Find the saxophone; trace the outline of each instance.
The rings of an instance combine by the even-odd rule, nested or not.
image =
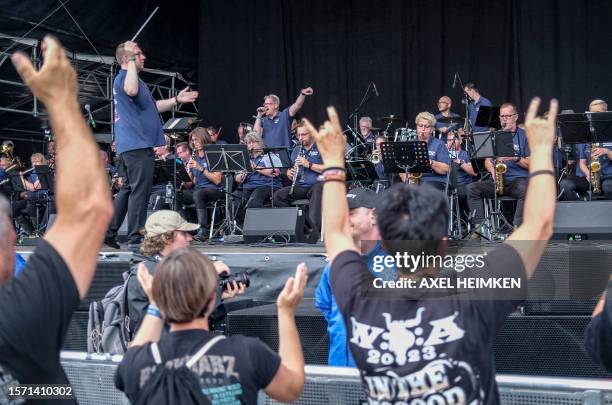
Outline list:
[[[417,186],[420,185],[422,174],[423,173],[408,173],[408,184],[415,185]]]
[[[598,146],[594,142],[591,146],[590,170],[590,174],[592,189],[593,194],[601,194],[601,184],[600,175],[601,165],[599,161],[599,158],[593,157],[592,153],[594,148]]]
[[[496,188],[496,192],[498,195],[502,195],[504,191],[504,183],[503,174],[506,173],[507,169],[507,165],[502,162],[496,162],[495,165],[495,170]]]

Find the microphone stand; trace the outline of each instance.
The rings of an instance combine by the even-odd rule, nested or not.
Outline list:
[[[349,128],[356,142],[354,149],[354,158],[357,159],[357,146],[365,146],[365,144],[361,138],[361,137],[357,135],[359,133],[358,120],[358,113],[360,110],[371,97],[370,91],[373,86],[373,82],[370,82],[362,99],[359,104],[352,113],[348,116],[349,122],[352,118],[353,122],[353,129]]]

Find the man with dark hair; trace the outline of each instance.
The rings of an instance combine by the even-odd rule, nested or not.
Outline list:
[[[0,196],[0,403],[9,387],[24,384],[69,384],[59,360],[59,353],[74,311],[85,296],[93,278],[104,233],[113,213],[108,182],[98,155],[98,147],[81,114],[77,99],[78,87],[76,74],[59,42],[48,35],[43,41],[42,48],[44,63],[40,70],[36,71],[28,55],[21,53],[13,54],[12,60],[18,73],[37,99],[45,104],[56,137],[58,157],[62,162],[56,173],[56,195],[57,219],[29,259],[25,268],[17,278],[11,278],[14,268],[14,250],[15,234],[9,218],[8,204]],[[8,398],[8,403],[23,403],[23,398]],[[63,400],[58,403],[77,403],[73,400]],[[83,182],[83,173],[87,173],[87,181]]]
[[[114,248],[119,248],[116,238],[117,232],[124,220],[127,212],[128,220],[128,248],[137,249],[141,241],[140,229],[145,225],[148,199],[151,193],[154,171],[154,155],[153,148],[165,144],[159,113],[168,111],[180,104],[194,102],[198,96],[198,92],[185,88],[174,97],[155,101],[145,83],[139,78],[139,74],[144,68],[145,56],[137,43],[128,41],[119,45],[116,50],[116,59],[121,68],[114,81],[113,88],[115,111],[114,124],[116,140],[116,148],[124,168],[124,183],[114,201],[115,215],[106,235],[105,244]]]
[[[434,295],[430,297],[427,291],[399,290],[388,288],[377,291],[374,277],[365,269],[349,228],[348,207],[345,199],[344,142],[341,125],[334,108],[328,108],[329,119],[318,132],[309,122],[308,127],[315,136],[324,160],[324,191],[323,195],[325,244],[331,267],[331,286],[347,329],[352,353],[361,375],[369,403],[409,403],[418,399],[425,403],[472,403],[499,404],[492,347],[494,339],[507,317],[516,307],[519,294],[503,296],[496,290],[469,289],[463,294]],[[521,286],[533,275],[552,231],[556,189],[552,160],[552,147],[555,135],[555,120],[558,107],[556,100],[551,101],[549,119],[535,118],[541,100],[535,98],[529,108],[526,123],[532,154],[530,169],[531,178],[525,208],[525,222],[510,237],[508,241],[488,253],[478,273],[486,272],[495,277],[508,277],[519,280]],[[417,255],[425,251],[445,255],[447,226],[446,196],[432,188],[398,184],[381,196],[377,217],[385,252],[390,255],[404,254]],[[440,266],[417,265],[413,268],[397,267],[403,283],[435,280]],[[424,250],[398,250],[412,240]]]
[[[313,95],[313,90],[310,86],[301,90],[300,94],[292,105],[280,111],[280,100],[278,96],[271,94],[264,97],[264,106],[257,109],[257,115],[253,130],[261,135],[264,142],[268,147],[284,147],[291,148],[291,121],[302,107],[307,97]]]
[[[468,203],[470,211],[473,215],[473,225],[482,226],[484,219],[484,209],[482,197],[493,198],[496,192],[501,189],[503,195],[508,195],[517,199],[513,222],[516,227],[522,223],[523,215],[523,209],[529,177],[530,152],[525,131],[517,125],[518,117],[518,110],[514,104],[507,102],[500,107],[500,119],[503,131],[508,131],[513,133],[512,139],[515,155],[511,157],[497,157],[495,162],[490,158],[485,159],[485,167],[492,177],[468,185]],[[501,180],[494,183],[493,179],[496,175],[500,165],[506,165],[505,171],[501,175]],[[487,230],[481,229],[485,234]]]
[[[468,107],[470,117],[470,123],[474,132],[482,132],[490,130],[488,127],[482,127],[476,126],[476,120],[480,106],[492,106],[491,101],[480,94],[479,90],[474,83],[467,83],[464,88],[464,92],[468,97],[469,102]]]
[[[321,156],[318,150],[314,137],[307,127],[301,121],[297,129],[297,136],[300,146],[296,147],[292,152],[291,158],[295,165],[286,173],[294,185],[281,188],[274,193],[274,204],[279,207],[291,207],[291,202],[305,198],[309,200],[309,219],[312,226],[316,227],[318,233],[321,229],[321,198],[322,184],[318,181],[318,177],[323,168]]]

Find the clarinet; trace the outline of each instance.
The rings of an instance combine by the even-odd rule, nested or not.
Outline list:
[[[293,177],[289,195],[293,196],[295,186],[298,179],[300,166],[297,163],[297,158],[294,167],[294,175]],[[304,148],[302,144],[300,144],[300,148],[299,150],[298,157],[304,155],[303,150]]]

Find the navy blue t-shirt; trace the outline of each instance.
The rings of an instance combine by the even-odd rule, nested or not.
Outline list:
[[[291,128],[291,117],[289,113],[289,108],[286,108],[281,111],[273,118],[268,117],[266,116],[262,118],[263,137],[264,144],[268,147],[284,147],[291,148],[290,130]]]
[[[279,177],[268,177],[257,171],[247,173],[247,174],[243,183],[243,189],[248,190],[252,190],[264,186],[278,188],[282,187],[281,181]],[[263,155],[258,157],[254,160],[255,167],[270,167],[270,159],[267,155]]]
[[[217,185],[212,182],[201,172],[195,168],[191,168],[190,171],[194,179],[194,188],[212,188],[220,190],[222,188],[221,185]],[[195,159],[199,165],[206,169],[208,168],[207,163],[205,157],[196,157]]]
[[[143,81],[139,79],[139,87],[138,94],[132,97],[128,96],[123,89],[126,76],[127,70],[121,69],[116,77],[113,85],[113,89],[115,109],[115,115],[114,119],[115,125],[116,147],[118,155],[128,151],[165,145],[165,141],[162,127],[155,101],[147,87]]]
[[[576,154],[578,159],[578,161],[576,164],[575,173],[576,177],[585,177],[585,175],[580,168],[579,161],[581,159],[587,159],[587,166],[588,166],[590,159],[590,154],[588,158],[582,157],[586,155],[585,154],[584,148],[588,145],[586,144],[576,144],[575,146],[576,150]]]
[[[468,104],[468,107],[470,115],[470,121],[474,132],[480,132],[487,131],[490,129],[487,127],[479,127],[475,125],[476,120],[478,112],[481,106],[492,106],[491,101],[486,98],[481,96],[478,102],[476,103],[473,101]]]
[[[469,175],[461,166],[463,163],[459,164],[456,164],[457,168],[457,184],[468,184],[473,181],[472,176]],[[449,151],[449,156],[453,161],[454,159],[453,155],[456,155],[458,159],[462,162],[469,162],[470,160],[468,153],[464,149],[457,151]]]
[[[299,165],[299,171],[298,180],[296,184],[297,187],[305,188],[309,188],[318,182],[319,173]],[[311,150],[306,150],[306,148],[303,148],[304,157],[310,162],[314,164],[322,164],[323,162],[322,158],[315,143],[310,149]],[[291,158],[294,163],[297,158],[299,153],[300,148],[296,147],[292,152]],[[301,174],[303,170],[304,175]]]
[[[449,156],[448,151],[445,144],[440,140],[431,136],[427,144],[428,147],[429,159],[448,164],[450,164],[450,160]],[[432,169],[431,172],[422,174],[422,182],[446,182],[447,176],[439,174]]]
[[[610,164],[610,160],[606,154],[599,157],[601,175],[605,177],[612,176],[612,164]],[[579,144],[583,147],[579,149],[579,153],[580,159],[586,159],[587,165],[589,164],[591,157],[592,149],[590,144]],[[596,147],[600,147],[610,149],[612,149],[612,142],[606,142],[604,143],[598,143]]]
[[[530,154],[528,143],[524,130],[522,128],[518,128],[517,132],[513,136],[513,145],[515,153],[515,156],[525,158],[529,156]],[[509,180],[513,180],[519,178],[529,178],[529,171],[526,169],[518,165],[517,162],[511,161],[506,161],[507,170],[504,175],[504,179]]]

